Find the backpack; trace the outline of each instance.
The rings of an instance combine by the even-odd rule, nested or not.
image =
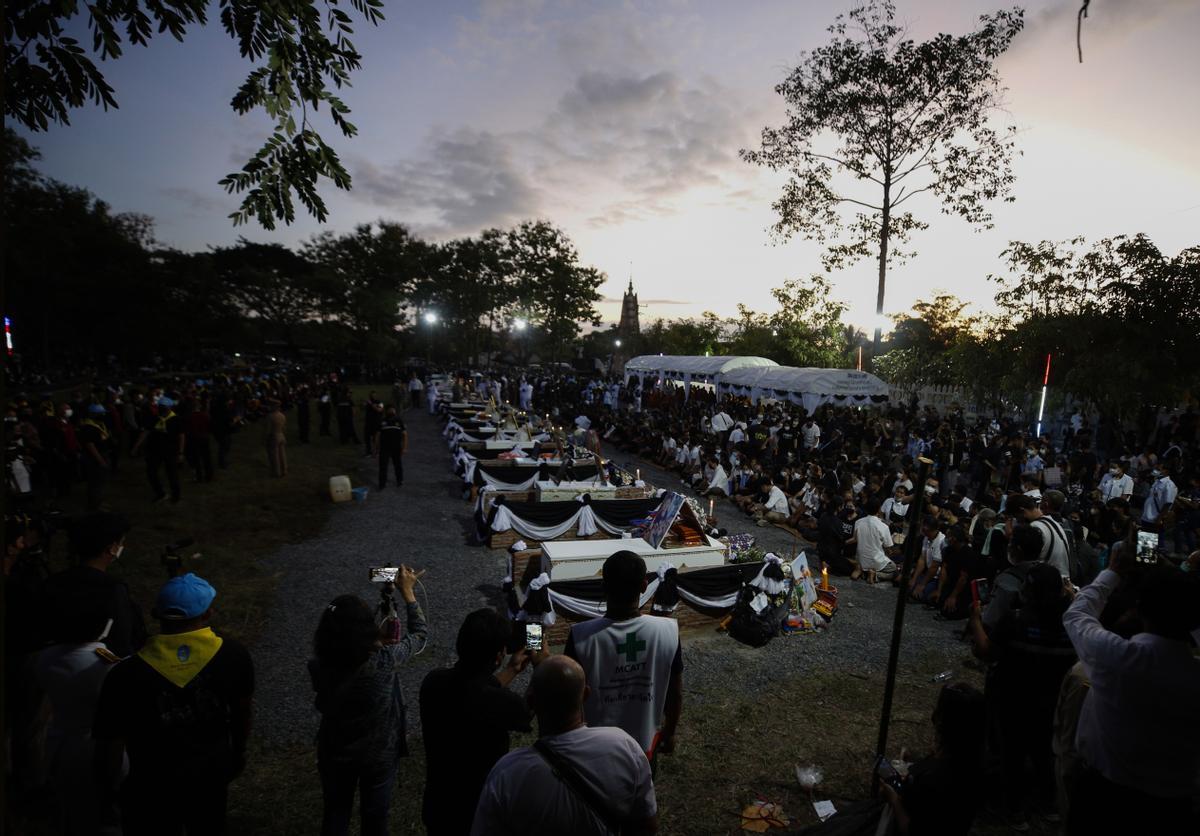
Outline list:
[[[762,592],[746,584],[740,591],[734,607],[728,630],[729,635],[736,640],[751,647],[762,647],[780,633],[782,620],[786,613],[786,596],[784,596],[783,612],[769,604],[760,613],[756,613],[750,603]]]

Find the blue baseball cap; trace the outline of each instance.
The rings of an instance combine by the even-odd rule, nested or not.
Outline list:
[[[92,414],[102,415],[106,413],[106,409],[102,404],[94,403],[89,405],[88,410],[89,413]]]
[[[170,407],[176,406],[176,401],[168,396],[164,395],[159,398],[158,404],[161,406]]]
[[[160,589],[156,600],[155,611],[156,616],[161,619],[191,619],[199,616],[208,610],[216,596],[216,591],[207,581],[191,573],[169,579]]]

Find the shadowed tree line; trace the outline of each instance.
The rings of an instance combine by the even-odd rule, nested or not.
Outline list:
[[[567,358],[584,322],[599,323],[595,307],[604,275],[582,263],[568,235],[546,221],[528,221],[508,230],[488,229],[474,237],[435,243],[421,239],[401,224],[384,221],[359,226],[347,233],[322,232],[294,248],[246,240],[201,252],[184,252],[157,244],[150,217],[115,212],[90,192],[40,175],[34,167],[38,153],[12,131],[6,131],[4,145],[6,315],[12,318],[23,358],[41,366],[102,364],[110,356],[122,363],[140,363],[155,355],[184,360],[209,352],[257,351],[275,345],[280,353],[306,350],[379,364],[396,363],[413,354],[461,362],[512,346],[514,322],[522,322],[522,346],[551,358]]]

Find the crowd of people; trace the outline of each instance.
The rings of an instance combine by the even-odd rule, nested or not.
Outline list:
[[[785,528],[807,545],[815,565],[871,584],[909,581],[903,593],[938,618],[957,621],[988,676],[983,694],[960,682],[943,687],[933,717],[934,750],[884,786],[883,795],[821,824],[822,832],[898,833],[967,833],[987,793],[985,763],[996,764],[995,788],[1008,823],[1021,831],[1032,815],[1061,819],[1066,832],[1189,832],[1200,775],[1200,732],[1188,713],[1200,694],[1194,643],[1200,621],[1196,413],[1169,415],[1146,438],[1090,429],[1083,415],[1070,416],[1060,437],[1035,436],[1013,421],[971,422],[958,410],[823,405],[810,414],[796,405],[694,396],[560,373],[398,379],[387,404],[373,393],[359,406],[344,383],[306,375],[226,376],[161,388],[117,386],[80,393],[63,403],[15,401],[5,421],[13,512],[6,515],[5,597],[6,641],[6,706],[11,787],[57,792],[63,833],[224,833],[228,784],[245,768],[255,671],[249,650],[208,626],[217,589],[179,565],[154,599],[154,633],[127,588],[108,572],[122,554],[130,524],[105,508],[104,480],[125,456],[145,454],[149,500],[183,501],[178,469],[188,463],[199,482],[220,477],[234,434],[258,423],[272,475],[286,476],[286,416],[295,416],[301,443],[309,441],[311,403],[318,406],[318,429],[379,457],[381,488],[390,472],[402,484],[406,409],[476,392],[575,425],[581,447],[622,451],[670,469],[688,489],[722,499],[721,514]],[[638,612],[647,577],[643,559],[618,548],[604,564],[605,616],[573,625],[561,656],[527,644],[523,629],[493,607],[466,614],[456,637],[456,665],[427,674],[418,699],[426,761],[422,815],[429,834],[656,832],[656,766],[674,751],[685,699],[682,648],[676,621]],[[422,572],[402,566],[377,607],[352,594],[334,597],[317,617],[309,673],[320,722],[316,745],[325,834],[348,833],[357,795],[363,834],[383,833],[409,726],[400,678],[429,638],[416,593]],[[44,560],[49,508],[85,481],[90,512],[67,525],[73,568],[48,576]],[[511,734],[535,729],[536,742],[511,751]],[[528,666],[534,668],[524,697],[509,687]]]
[[[335,373],[319,377],[298,368],[280,373],[230,372],[203,379],[173,378],[141,385],[118,383],[73,391],[66,398],[20,396],[8,403],[5,411],[6,493],[9,504],[24,510],[53,508],[77,489],[84,490],[88,510],[104,508],[107,486],[120,467],[134,457],[143,459],[150,502],[182,502],[188,475],[194,483],[214,482],[228,466],[235,437],[258,433],[270,474],[278,479],[288,476],[288,422],[293,421],[298,443],[309,444],[314,436],[335,438],[342,445],[361,444],[365,455],[380,458],[380,488],[386,484],[385,472],[390,466],[397,484],[402,484],[403,414],[410,402],[398,383],[389,403],[372,391],[358,403],[350,386]]]

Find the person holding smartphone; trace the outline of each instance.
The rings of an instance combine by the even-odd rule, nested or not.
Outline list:
[[[465,836],[470,832],[476,804],[492,766],[510,750],[510,732],[530,732],[532,713],[524,698],[508,687],[527,667],[539,664],[547,655],[540,643],[535,649],[530,641],[511,654],[505,664],[506,649],[513,638],[525,639],[515,624],[494,609],[484,608],[469,613],[461,624],[456,641],[457,660],[453,667],[430,671],[421,685],[419,700],[423,742],[426,754],[426,780],[423,800],[422,817],[429,836]],[[524,629],[541,631],[542,624],[525,624]]]
[[[406,609],[406,631],[396,642],[377,621],[374,609],[364,599],[352,594],[338,596],[323,610],[314,639],[315,657],[308,664],[321,721],[317,738],[317,753],[324,805],[321,836],[341,836],[348,833],[356,790],[360,794],[361,832],[365,836],[381,836],[388,832],[388,810],[400,758],[407,755],[406,712],[399,680],[400,666],[426,647],[427,623],[413,591],[423,573],[402,565],[392,582],[401,593]]]

